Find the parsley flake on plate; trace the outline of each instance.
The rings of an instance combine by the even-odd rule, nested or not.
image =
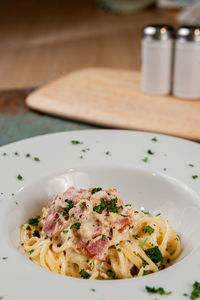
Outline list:
[[[196,179],[200,176],[196,175],[193,175],[192,178],[194,179]]]
[[[32,250],[29,250],[29,254],[32,254],[34,251],[34,249],[30,249]]]
[[[187,164],[189,165],[187,166],[194,167],[194,164],[190,163],[191,164]]]
[[[17,152],[15,152],[14,155],[19,156],[19,153]]]
[[[83,142],[76,140],[71,140],[71,144],[76,145],[83,144]]]
[[[171,291],[167,292],[163,289],[165,288],[160,287],[158,288],[146,286],[146,288],[145,286],[147,292],[150,293],[154,294],[156,293],[162,295],[169,295],[173,293]]]
[[[39,162],[40,160],[40,158],[36,157],[34,157],[34,161],[35,161]]]
[[[106,151],[105,153],[106,155],[110,155],[111,154],[110,151]]]
[[[141,160],[144,162],[148,162],[149,161],[148,157],[146,157]]]
[[[32,156],[28,153],[24,156],[28,157]]]
[[[151,149],[148,149],[147,153],[150,155],[154,155],[155,153],[154,151],[153,153]]]
[[[195,282],[193,285],[193,289],[192,292],[190,296],[190,299],[195,299],[200,298],[200,282],[196,281]]]
[[[21,174],[18,174],[17,179],[19,180],[23,180],[23,178]]]
[[[158,141],[156,137],[154,137],[151,139],[153,142],[157,142]]]

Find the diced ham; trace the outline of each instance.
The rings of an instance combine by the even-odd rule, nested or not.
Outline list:
[[[61,216],[63,215],[58,214],[54,206],[52,205],[49,209],[47,214],[46,217],[42,220],[43,224],[43,226],[42,231],[50,237],[56,236],[66,228],[67,224],[67,223],[63,217]]]
[[[120,218],[117,222],[119,225],[120,223],[120,228],[118,230],[121,234],[123,232],[128,228],[129,222],[129,221],[128,217],[122,217],[124,218]]]
[[[86,248],[90,254],[94,256],[94,259],[99,260],[104,260],[107,254],[108,246],[108,238],[105,239],[105,241],[101,238],[100,238],[95,241],[91,241],[87,247]]]
[[[77,206],[72,208],[70,211],[69,215],[74,215],[74,216],[77,220],[83,213],[85,209],[86,205],[80,206],[79,205]]]

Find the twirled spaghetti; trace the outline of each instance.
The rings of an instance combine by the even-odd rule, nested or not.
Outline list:
[[[146,275],[160,270],[166,267],[177,258],[180,252],[180,240],[177,234],[170,226],[167,220],[159,215],[154,217],[147,213],[141,211],[128,204],[124,205],[123,201],[119,197],[115,189],[107,189],[95,188],[87,190],[83,189],[77,190],[71,186],[62,196],[56,195],[50,200],[45,208],[43,208],[41,217],[29,219],[28,223],[23,225],[21,231],[21,243],[25,252],[27,253],[30,259],[40,266],[51,271],[68,276],[95,279],[116,279],[136,277]]]

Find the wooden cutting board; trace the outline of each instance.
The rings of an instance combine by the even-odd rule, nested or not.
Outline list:
[[[89,69],[84,69],[72,73],[54,81],[40,88],[28,96],[26,103],[31,108],[42,112],[75,120],[90,123],[111,127],[128,129],[132,129],[162,133],[200,141],[200,100],[183,100],[168,96],[152,96],[142,93],[140,88],[141,74],[135,71],[131,71],[99,68],[93,68]]]

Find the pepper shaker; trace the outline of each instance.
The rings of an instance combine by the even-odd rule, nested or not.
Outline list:
[[[173,93],[175,96],[180,98],[195,99],[200,98],[200,26],[182,26],[177,29],[176,35],[175,52],[174,76]]]
[[[174,31],[172,26],[164,25],[149,25],[144,27],[143,31],[142,46],[142,92],[155,95],[168,95],[171,91],[172,65],[173,49]]]

